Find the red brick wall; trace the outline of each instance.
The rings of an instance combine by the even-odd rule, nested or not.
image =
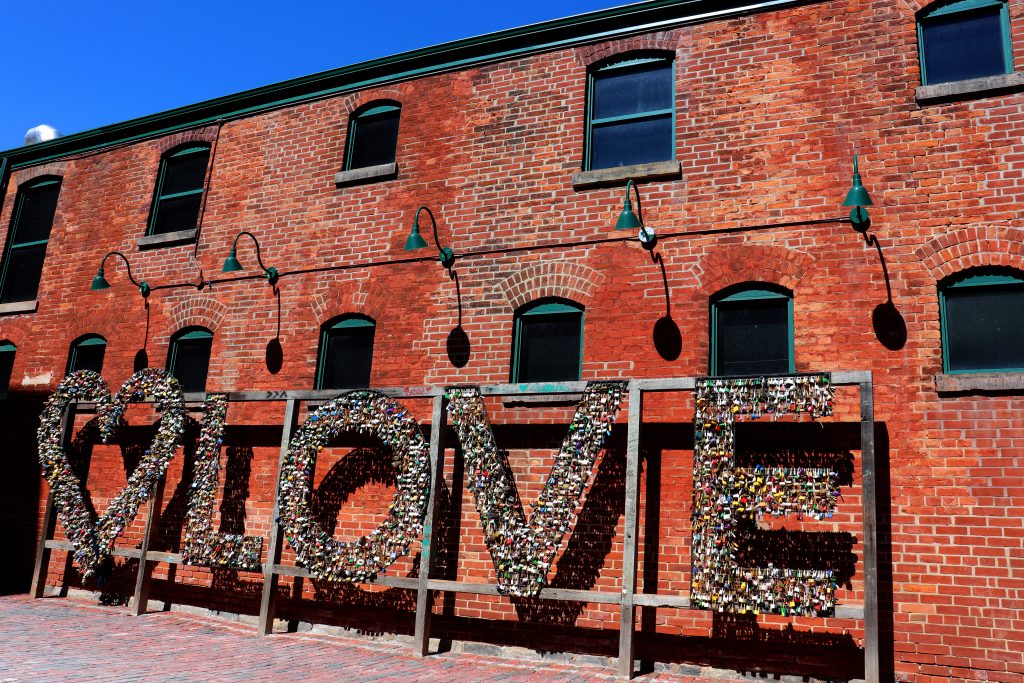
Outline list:
[[[890,491],[883,492],[891,517],[892,656],[896,673],[907,680],[1018,680],[1024,671],[1023,424],[1017,392],[936,394],[933,376],[942,371],[936,280],[971,265],[1023,265],[1020,218],[1024,94],[1005,94],[921,107],[913,97],[919,78],[913,3],[822,3],[508,61],[261,114],[221,127],[199,243],[139,252],[134,242],[145,230],[160,154],[180,136],[67,159],[53,170],[65,177],[35,313],[0,318],[0,337],[18,344],[11,390],[44,395],[60,381],[70,341],[89,331],[109,340],[104,374],[114,387],[129,376],[147,326],[142,300],[113,262],[106,271],[113,289],[91,293],[87,287],[104,252],[119,248],[157,290],[150,299],[148,354],[152,365],[163,366],[171,334],[185,325],[204,324],[215,332],[209,390],[308,388],[313,385],[319,326],[338,313],[359,312],[378,321],[371,382],[376,386],[508,381],[513,310],[538,296],[560,295],[585,305],[584,379],[698,375],[708,372],[708,297],[723,287],[752,279],[780,284],[794,291],[796,370],[871,369]],[[652,327],[667,311],[661,270],[636,243],[578,244],[613,236],[622,188],[574,190],[569,177],[582,165],[586,65],[614,53],[650,48],[675,50],[679,179],[641,184],[645,221],[666,236],[659,244],[683,349],[676,360],[663,360],[652,344]],[[858,675],[860,622],[783,618],[726,619],[699,612],[653,609],[640,615],[642,656],[673,661],[785,673]],[[662,435],[651,442],[643,474],[641,576],[645,590],[687,592],[693,406],[685,394],[651,400],[644,417]],[[442,595],[437,602],[439,635],[515,645],[614,654],[616,610],[596,605],[533,606],[496,598]],[[614,590],[620,575],[621,519],[623,445],[614,443],[600,463],[588,506],[552,580],[555,585]],[[233,468],[247,474],[248,498],[225,505],[228,525],[255,535],[269,532],[281,407],[231,406]],[[377,631],[411,632],[413,599],[401,590],[359,591],[284,581],[286,615]],[[336,189],[350,111],[378,97],[403,103],[395,180]],[[323,515],[337,508],[337,534],[350,538],[374,526],[392,490],[388,474],[361,453],[364,475],[335,448],[318,465],[317,480],[330,479]],[[463,326],[472,344],[468,365],[454,368],[444,350],[448,333],[459,321],[454,285],[436,263],[398,263],[414,211],[424,203],[438,215],[441,240],[457,250],[494,252],[458,261]],[[870,212],[908,339],[892,351],[876,337],[871,314],[887,297],[878,255],[846,223],[813,221],[840,217],[854,149],[876,205]],[[249,613],[258,609],[259,576],[163,566],[154,597]],[[505,436],[524,502],[535,498],[555,446],[533,446],[523,422],[564,422],[567,410],[505,408],[495,400],[489,410]],[[222,281],[197,291],[199,276],[216,280],[231,240],[240,229],[258,235],[266,263],[280,268],[282,370],[270,374],[263,355],[277,328],[277,302],[264,281]],[[452,578],[487,581],[494,578],[471,497],[447,473],[452,505],[442,569]],[[119,449],[96,447],[88,486],[100,510],[126,479]],[[836,518],[820,524],[785,520],[786,528],[842,530],[859,535],[859,465]],[[185,489],[180,458],[168,476],[163,547],[175,549]],[[1023,2],[1010,0],[1017,62],[1024,60]],[[0,215],[0,230],[7,230],[17,186],[37,170],[15,173]],[[842,393],[838,422],[858,420],[855,393]],[[48,581],[77,581],[56,557]],[[859,601],[860,566],[842,600]],[[238,255],[252,275],[255,255],[244,242]],[[416,414],[429,421],[429,405],[410,400]],[[121,543],[136,544],[141,520]],[[404,559],[392,571],[404,576],[413,566]]]

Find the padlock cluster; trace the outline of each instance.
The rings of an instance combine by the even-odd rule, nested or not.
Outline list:
[[[788,414],[806,414],[813,418],[831,415],[835,393],[826,375],[744,379],[708,379],[697,381],[695,400],[694,493],[692,516],[692,543],[691,604],[696,607],[734,613],[772,613],[784,615],[823,615],[834,611],[836,585],[832,570],[798,570],[773,567],[741,567],[737,561],[739,529],[753,530],[761,515],[805,515],[818,519],[832,516],[839,493],[837,472],[824,468],[738,468],[735,463],[735,421]]]
[[[342,582],[369,582],[399,558],[409,553],[410,546],[421,534],[431,486],[429,449],[417,422],[401,404],[378,392],[361,390],[347,393],[321,406],[310,415],[291,440],[280,473],[279,500],[280,522],[299,562],[317,579]],[[311,511],[310,500],[312,480],[318,453],[339,434],[346,431],[372,435],[391,448],[396,477],[397,490],[385,521],[371,533],[351,542],[338,541],[321,528]]]
[[[594,382],[588,384],[562,445],[530,517],[526,520],[511,471],[498,450],[479,388],[454,388],[447,393],[449,412],[465,458],[466,486],[473,494],[487,545],[495,566],[498,590],[501,594],[535,598],[546,583],[549,570],[565,535],[573,526],[581,496],[592,475],[593,465],[604,444],[621,405],[625,384],[621,382]]]
[[[203,405],[204,418],[195,456],[194,474],[188,498],[188,509],[182,549],[184,563],[191,565],[260,571],[263,539],[259,536],[248,536],[215,532],[213,528],[213,510],[219,483],[220,455],[228,408],[228,397],[223,394],[210,394]]]
[[[183,434],[185,414],[183,393],[177,380],[164,370],[144,369],[131,376],[111,401],[105,380],[93,371],[79,371],[66,376],[44,405],[37,434],[39,455],[43,476],[50,485],[57,511],[67,537],[74,547],[74,560],[86,577],[93,575],[100,564],[111,555],[116,540],[133,521],[141,504],[149,499],[157,482],[164,476]],[[156,435],[134,471],[128,476],[128,482],[99,519],[95,521],[85,505],[82,484],[72,468],[62,444],[61,422],[65,407],[73,401],[98,403],[97,423],[102,440],[106,443],[116,434],[127,404],[155,399],[157,409],[162,411]]]

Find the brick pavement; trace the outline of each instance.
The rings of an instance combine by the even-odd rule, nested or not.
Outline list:
[[[368,682],[411,681],[615,681],[614,671],[604,668],[490,658],[481,655],[445,653],[420,659],[411,655],[407,646],[309,634],[278,634],[260,639],[249,626],[174,612],[131,616],[121,607],[98,607],[80,600],[53,598],[34,601],[25,596],[0,596],[0,683],[67,681],[159,681],[169,683],[253,681],[364,681]],[[681,683],[700,679],[666,673],[647,674],[637,680]]]

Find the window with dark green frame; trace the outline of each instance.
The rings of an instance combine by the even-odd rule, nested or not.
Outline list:
[[[937,2],[927,7],[918,14],[917,23],[922,80],[923,85],[931,85],[1009,73],[1013,72],[1013,63],[1008,9],[1006,0],[956,0],[949,2]]]
[[[316,389],[347,389],[364,388],[369,387],[375,334],[375,322],[370,318],[354,315],[347,315],[333,320],[322,326],[317,368]]]
[[[187,328],[177,333],[172,339],[168,357],[167,370],[178,379],[184,392],[205,392],[213,337],[212,332],[204,328]]]
[[[712,298],[710,314],[711,328],[711,353],[710,366],[712,375],[724,376],[768,375],[792,373],[794,368],[793,317],[793,301],[791,293],[783,288],[763,283],[755,283],[729,288]]]
[[[581,379],[583,339],[583,307],[570,301],[558,299],[545,299],[528,304],[517,311],[514,321],[511,382],[575,381]]]
[[[0,275],[0,304],[36,300],[47,246],[54,218],[61,187],[61,178],[43,177],[21,185],[16,198]]]
[[[209,145],[189,145],[170,152],[162,157],[155,191],[147,234],[155,235],[194,229],[197,225],[205,186],[206,174],[210,151]]]
[[[6,399],[8,395],[9,386],[12,375],[13,367],[17,348],[14,343],[5,340],[0,343],[0,399]]]
[[[674,71],[672,60],[666,57],[634,55],[603,64],[590,70],[588,82],[588,104],[584,169],[590,170],[671,160],[675,158],[675,116]]]
[[[369,105],[353,114],[350,118],[347,141],[344,171],[395,163],[401,110],[399,103],[383,102]]]
[[[979,268],[960,273],[940,283],[939,292],[944,371],[948,373],[961,373],[995,371],[1024,371],[1024,273],[1008,268]]]
[[[100,373],[102,369],[106,347],[106,341],[101,335],[86,335],[72,342],[69,352],[66,374],[81,370],[89,370]]]

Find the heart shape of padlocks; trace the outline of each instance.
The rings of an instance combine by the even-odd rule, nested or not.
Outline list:
[[[49,484],[65,534],[74,547],[74,559],[86,577],[93,575],[100,564],[111,555],[116,540],[133,521],[141,503],[149,499],[157,482],[165,475],[168,465],[182,438],[185,417],[184,396],[178,381],[166,371],[151,368],[137,372],[128,379],[112,399],[107,384],[99,374],[91,371],[77,371],[65,377],[44,405],[37,434],[39,458],[43,476]],[[156,400],[156,409],[162,411],[155,437],[123,488],[99,519],[94,519],[86,505],[82,483],[74,471],[62,444],[62,422],[67,405],[74,401],[96,403],[98,427],[102,441],[107,444],[121,423],[127,404],[145,401],[148,396]]]

